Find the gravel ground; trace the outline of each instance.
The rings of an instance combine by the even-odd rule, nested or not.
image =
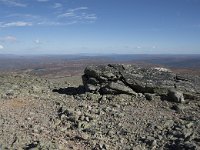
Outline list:
[[[161,150],[174,149],[192,149],[196,150],[200,149],[200,99],[191,100],[186,98],[186,103],[180,104],[161,100],[159,96],[154,96],[152,100],[147,100],[143,94],[139,94],[138,96],[122,94],[116,95],[104,95],[88,93],[84,93],[82,87],[81,77],[77,76],[50,80],[23,74],[4,74],[0,75],[0,130],[0,149],[61,149],[81,149],[79,150],[88,149],[101,150],[106,149],[110,150],[117,149],[136,150],[157,149]]]

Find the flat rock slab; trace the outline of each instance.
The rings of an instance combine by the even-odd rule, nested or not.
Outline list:
[[[138,67],[134,65],[128,65],[108,64],[110,65],[89,66],[85,69],[84,74],[82,77],[84,85],[87,91],[92,92],[98,92],[104,94],[124,94],[147,93],[155,93],[159,95],[166,94],[169,89],[176,89],[190,95],[200,92],[200,78],[197,76],[189,76],[179,75],[174,73],[168,69],[164,68],[144,68]]]

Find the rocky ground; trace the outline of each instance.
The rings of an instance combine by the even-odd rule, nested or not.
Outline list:
[[[159,68],[150,70],[124,67],[102,66],[104,67],[90,67],[86,68],[82,83],[82,76],[67,77],[60,79],[46,79],[19,73],[0,74],[0,149],[23,149],[27,150],[32,149],[58,149],[63,150],[67,149],[106,150],[120,149],[125,150],[142,150],[155,149],[171,150],[175,149],[180,150],[196,150],[200,149],[200,109],[199,86],[198,77],[180,76]],[[150,76],[151,74],[151,78],[145,79]]]

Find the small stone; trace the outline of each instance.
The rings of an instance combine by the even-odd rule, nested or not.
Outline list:
[[[184,145],[184,149],[191,150],[197,150],[198,149],[196,144],[192,142],[185,142]]]
[[[81,137],[85,140],[88,140],[89,139],[89,135],[85,133],[82,133]]]
[[[158,134],[158,139],[161,140],[163,139],[163,136],[159,135]]]
[[[87,107],[88,111],[91,111],[93,109],[91,108],[93,107],[89,106]]]
[[[157,145],[157,141],[155,140],[153,140],[151,145],[153,149],[154,148],[155,149]]]
[[[102,101],[106,101],[107,99],[106,95],[103,95],[101,99]]]
[[[147,136],[146,138],[148,141],[152,141],[156,139],[155,138],[151,136]]]
[[[59,130],[62,132],[66,131],[67,129],[68,131],[68,127],[63,127]]]
[[[80,111],[76,111],[76,115],[79,116],[81,116],[82,112]]]
[[[38,93],[42,91],[41,87],[37,86],[34,86],[33,84],[32,89],[34,93]]]
[[[145,96],[141,93],[137,93],[137,96],[140,98],[144,98]]]
[[[108,133],[109,136],[112,137],[116,134],[115,133],[113,130],[110,130]]]
[[[184,129],[183,132],[184,138],[186,138],[192,135],[193,131],[190,129]]]
[[[87,85],[86,87],[85,85],[86,91],[93,91],[97,90],[98,87],[91,84],[87,84]]]
[[[165,128],[171,128],[173,126],[174,122],[173,120],[167,120],[164,125]]]
[[[85,119],[88,123],[90,121],[89,117],[85,117]]]
[[[185,110],[185,106],[182,104],[178,104],[180,105],[175,105],[171,108],[173,109],[180,113],[183,112],[184,108]]]
[[[138,145],[132,148],[134,150],[146,150],[145,146],[143,145]]]
[[[105,144],[100,142],[98,145],[97,143],[93,149],[106,150],[107,149]]]
[[[154,100],[154,96],[156,96],[154,94],[146,93],[144,94],[146,99],[150,101]]]
[[[187,124],[186,125],[187,128],[191,128],[194,124],[195,123],[191,122]]]
[[[80,118],[81,121],[84,121],[85,120],[85,116],[83,114]]]
[[[163,127],[158,125],[154,127],[158,128],[156,129],[163,130]]]
[[[168,99],[169,100],[175,102],[181,103],[185,102],[184,97],[182,92],[174,90],[175,89],[171,89],[169,90],[168,91],[168,95],[167,93]]]

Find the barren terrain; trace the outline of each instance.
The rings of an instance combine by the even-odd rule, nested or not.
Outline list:
[[[61,66],[53,64],[45,73],[40,70],[36,73],[32,68],[28,69],[20,70],[19,69],[2,71],[0,77],[0,99],[1,103],[0,108],[0,149],[64,149],[117,149],[128,150],[161,149],[166,150],[181,149],[191,149],[198,150],[200,147],[200,124],[199,120],[200,108],[200,102],[199,98],[185,97],[185,103],[179,103],[162,99],[159,95],[148,95],[154,97],[149,98],[147,93],[128,94],[124,93],[116,94],[104,94],[96,92],[85,91],[81,77],[86,66],[91,64],[98,64],[101,62],[86,61],[80,60],[72,63],[65,63]],[[105,61],[100,64],[106,64],[109,63]],[[145,65],[149,67],[154,65]]]

